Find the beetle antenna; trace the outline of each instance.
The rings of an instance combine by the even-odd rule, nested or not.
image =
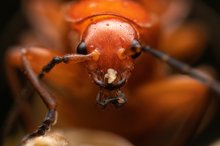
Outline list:
[[[212,89],[219,94],[220,94],[220,83],[215,80],[210,78],[206,75],[198,70],[192,68],[188,65],[182,62],[177,60],[163,52],[152,48],[148,46],[144,46],[141,48],[143,52],[149,53],[153,56],[165,62],[171,66],[175,68],[176,68],[184,73],[189,75],[190,76],[206,85]]]

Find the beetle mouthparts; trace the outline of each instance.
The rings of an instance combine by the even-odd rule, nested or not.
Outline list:
[[[122,87],[126,82],[126,78],[124,78],[118,82],[114,84],[110,84],[104,83],[104,82],[99,80],[96,78],[94,78],[94,80],[95,84],[96,84],[102,88],[109,90],[116,90]]]
[[[124,93],[120,90],[108,91],[110,90],[101,89],[97,95],[96,102],[97,100],[97,104],[99,104],[102,108],[106,108],[107,105],[111,103],[112,104],[117,108],[124,106],[127,102],[127,100]]]

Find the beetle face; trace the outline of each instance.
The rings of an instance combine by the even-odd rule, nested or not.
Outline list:
[[[125,22],[112,19],[108,20],[103,20],[94,24],[91,24],[84,33],[82,38],[83,42],[78,46],[78,51],[80,46],[85,46],[88,53],[92,53],[94,51],[98,51],[99,57],[93,60],[88,62],[87,65],[88,70],[92,77],[95,83],[101,87],[110,90],[114,90],[119,88],[123,86],[128,79],[130,74],[134,67],[133,60],[129,52],[131,49],[132,42],[137,36],[136,32],[132,26]],[[81,52],[87,52],[82,50],[81,50]]]

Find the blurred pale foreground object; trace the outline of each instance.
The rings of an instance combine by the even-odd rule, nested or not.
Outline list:
[[[46,135],[31,139],[23,146],[133,146],[132,144],[123,138],[114,134],[107,132],[90,130],[72,129],[64,130],[54,130],[50,132],[49,131]]]
[[[208,146],[220,146],[220,139],[217,140]]]

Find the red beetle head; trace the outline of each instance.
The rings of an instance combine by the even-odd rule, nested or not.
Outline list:
[[[136,40],[138,36],[135,30],[129,23],[122,21],[114,19],[106,19],[108,20],[103,20],[92,24],[88,26],[82,37],[82,40],[77,49],[78,53],[85,54],[89,53],[96,52],[96,57],[91,61],[87,61],[87,68],[93,79],[95,83],[102,87],[106,89],[113,90],[120,88],[128,79],[130,74],[134,67],[133,59],[134,55],[133,47],[131,46],[135,43],[138,44]]]

